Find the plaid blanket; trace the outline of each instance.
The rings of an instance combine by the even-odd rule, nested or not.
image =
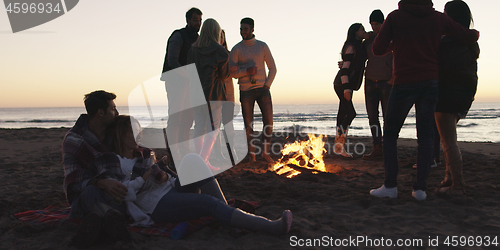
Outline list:
[[[12,214],[13,217],[25,223],[36,226],[36,225],[55,226],[72,226],[76,227],[81,222],[81,218],[75,218],[67,219],[70,212],[69,203],[67,206],[62,208],[56,205],[52,205],[42,210],[34,210]],[[138,227],[128,226],[129,231],[139,233],[145,235],[158,235],[170,237],[171,230],[175,228],[178,223],[156,223],[151,226],[146,228],[142,227]],[[189,226],[184,236],[186,236],[194,232],[215,221],[212,217],[204,217],[195,220],[191,220],[186,222]],[[255,211],[255,209],[261,206],[259,202],[252,202],[235,199],[227,200],[229,205],[246,211],[251,210]]]
[[[63,162],[65,178],[64,181],[64,188],[68,202],[71,204],[75,196],[82,192],[84,187],[80,184],[85,180],[106,176],[110,178],[121,180],[124,176],[121,170],[120,162],[114,153],[109,151],[107,147],[102,143],[98,139],[89,129],[87,123],[88,117],[86,114],[82,114],[77,121],[75,125],[66,135],[63,142]]]

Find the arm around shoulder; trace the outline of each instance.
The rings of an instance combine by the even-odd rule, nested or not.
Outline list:
[[[392,47],[393,33],[391,25],[391,14],[389,14],[389,15],[383,24],[379,33],[375,38],[373,43],[372,46],[372,51],[374,55],[378,56],[382,56],[390,52]]]
[[[466,44],[472,44],[476,42],[479,38],[479,31],[478,31],[474,29],[468,29],[464,27],[460,24],[456,22],[448,16],[444,15],[444,18],[446,18],[446,26],[447,24],[446,31],[450,33],[452,37]]]

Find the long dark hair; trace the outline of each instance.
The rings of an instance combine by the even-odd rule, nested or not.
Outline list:
[[[454,1],[450,1],[445,4],[445,9],[444,9],[447,15],[452,19],[460,24],[466,28],[469,28],[472,24],[473,26],[473,20],[471,12],[469,7],[464,1],[460,0],[452,0]]]
[[[122,142],[122,140],[128,132],[133,132],[132,123],[141,125],[134,117],[126,115],[119,115],[114,119],[112,124],[108,126],[107,131],[108,135],[111,137],[110,150],[117,154],[121,156],[124,152],[124,148]],[[138,154],[135,151],[134,154]]]
[[[356,33],[362,26],[362,24],[360,23],[354,23],[349,27],[347,35],[347,38],[342,48],[341,54],[342,53],[344,53],[344,50],[348,44],[355,42],[357,40]]]
[[[472,14],[469,7],[464,1],[460,0],[452,0],[454,1],[450,1],[445,4],[445,9],[446,15],[448,15],[451,19],[460,24],[467,29],[472,26],[473,26],[473,19]],[[479,47],[476,42],[476,44],[471,47],[475,54],[476,58],[479,58],[480,51]]]

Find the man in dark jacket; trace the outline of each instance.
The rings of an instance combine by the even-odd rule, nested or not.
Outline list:
[[[379,160],[383,159],[382,140],[382,129],[379,119],[379,103],[381,104],[384,120],[385,122],[385,115],[387,111],[387,106],[393,83],[392,70],[392,60],[393,58],[392,51],[383,56],[375,56],[372,51],[372,46],[376,36],[379,34],[381,26],[384,22],[384,14],[378,9],[372,12],[369,19],[373,32],[369,32],[370,36],[369,39],[365,40],[363,44],[366,50],[368,60],[365,70],[365,103],[373,140],[373,151],[369,154],[362,155],[364,160]]]
[[[384,185],[377,189],[370,190],[370,194],[377,197],[384,197],[397,198],[397,182],[398,168],[397,141],[400,130],[411,108],[415,105],[417,125],[418,148],[417,165],[417,180],[413,185],[412,196],[419,201],[426,199],[426,180],[429,174],[432,161],[434,133],[433,126],[433,119],[438,93],[438,68],[437,52],[442,35],[446,33],[465,43],[475,43],[479,37],[479,32],[475,30],[469,30],[463,27],[444,14],[434,10],[432,0],[401,0],[399,4],[399,9],[394,11],[389,14],[373,44],[373,54],[378,55],[384,55],[392,49],[394,58],[393,74],[394,78],[394,86],[389,100],[385,123],[383,142],[385,177]]]
[[[186,20],[187,24],[184,28],[174,31],[169,38],[167,44],[166,51],[162,73],[161,80],[165,81],[168,103],[168,114],[169,118],[167,124],[167,134],[170,150],[174,159],[179,162],[182,157],[190,152],[188,143],[189,137],[189,132],[193,122],[193,112],[190,108],[189,89],[188,80],[179,73],[172,70],[187,65],[188,52],[192,44],[197,40],[199,31],[201,26],[202,16],[202,12],[196,8],[192,8],[186,12]]]

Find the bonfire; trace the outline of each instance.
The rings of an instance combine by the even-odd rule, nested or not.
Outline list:
[[[286,144],[281,152],[283,156],[277,161],[271,165],[270,169],[280,175],[286,175],[287,178],[291,178],[300,174],[301,174],[300,168],[311,170],[312,173],[327,172],[325,166],[323,159],[323,153],[326,152],[324,147],[323,134],[317,137],[313,134],[308,134],[310,138],[306,141],[296,141],[290,144]]]

